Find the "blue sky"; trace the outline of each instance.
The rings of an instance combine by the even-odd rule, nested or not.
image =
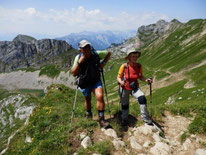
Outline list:
[[[0,0],[0,40],[11,40],[18,34],[23,34],[30,35],[38,39],[45,38],[52,38],[64,36],[73,33],[84,31],[93,31],[116,30],[120,31],[129,30],[137,30],[139,26],[155,23],[160,19],[170,21],[175,18],[182,22],[186,22],[192,19],[199,18],[206,19],[206,0],[132,0]]]

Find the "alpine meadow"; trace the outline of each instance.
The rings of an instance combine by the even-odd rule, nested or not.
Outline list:
[[[153,24],[142,26],[137,29],[136,36],[130,38],[119,44],[112,44],[108,49],[112,54],[110,59],[104,69],[104,77],[106,86],[107,94],[104,92],[104,99],[106,104],[105,115],[112,128],[108,129],[101,129],[97,121],[96,101],[94,95],[92,98],[92,111],[94,116],[93,120],[87,119],[84,104],[84,96],[78,90],[76,105],[72,121],[72,126],[70,126],[76,92],[75,80],[68,77],[72,76],[70,71],[74,55],[78,54],[77,50],[73,48],[64,41],[56,40],[36,40],[32,37],[25,37],[30,39],[30,43],[17,38],[11,42],[0,42],[0,64],[5,68],[1,67],[0,80],[0,154],[31,155],[55,155],[76,154],[80,155],[91,154],[100,154],[104,155],[115,154],[123,155],[126,154],[136,154],[193,155],[199,151],[206,151],[206,19],[192,19],[186,23],[182,23],[175,19],[169,22],[160,20]],[[136,100],[130,99],[130,107],[129,116],[131,120],[127,131],[123,131],[119,122],[121,110],[119,103],[117,76],[119,68],[125,61],[126,51],[134,45],[139,45],[141,52],[141,56],[138,61],[142,64],[144,76],[148,78],[153,76],[152,91],[151,95],[149,85],[140,81],[140,87],[145,94],[147,99],[147,106],[150,114],[156,125],[152,126],[145,125],[141,119],[139,106]],[[15,62],[10,65],[6,64],[1,56],[1,51],[8,51],[10,46],[14,44],[17,48],[20,43],[22,48],[30,54],[21,59],[21,57],[16,58],[12,57]],[[29,84],[33,77],[38,74],[37,84],[31,88],[16,87],[12,89],[5,89],[7,84],[6,81],[11,74],[17,79],[23,78],[19,75],[33,74],[28,80],[21,79],[22,86],[25,83]],[[36,48],[32,49],[37,45],[42,51],[45,50],[47,55],[40,54]],[[48,83],[40,81],[44,79],[50,79]],[[62,53],[57,49],[66,49]],[[89,139],[87,144],[83,144],[86,139]],[[61,83],[56,83],[57,79],[61,80]],[[68,78],[62,76],[67,73]],[[16,63],[15,67],[10,66]]]

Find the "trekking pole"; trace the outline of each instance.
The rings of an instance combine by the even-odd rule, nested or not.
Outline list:
[[[74,101],[72,114],[70,124],[69,132],[71,132],[72,126],[72,122],[75,109],[77,96],[78,92],[78,84],[76,88],[75,100]]]
[[[122,91],[120,90],[121,88],[119,83],[119,91],[121,91],[120,94],[120,101],[118,107],[118,114],[120,112],[120,108],[122,97]]]
[[[122,99],[124,88],[125,87],[121,87],[119,84],[120,97],[120,100],[118,109],[120,112],[120,105],[122,105]]]
[[[101,71],[103,80],[104,86],[106,96],[107,104],[108,104],[110,119],[111,117],[110,106],[109,105],[107,93],[105,81],[104,76],[103,69],[103,67]]]
[[[153,83],[149,82],[150,88],[150,114],[151,112],[150,116],[151,114],[151,120],[152,118],[152,84]],[[152,80],[154,78],[151,76],[152,77],[148,78]]]

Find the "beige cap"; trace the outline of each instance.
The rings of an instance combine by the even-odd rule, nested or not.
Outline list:
[[[141,55],[141,51],[134,49],[136,48],[132,48],[127,51],[127,55],[126,55],[125,59],[128,59],[128,56],[132,53],[139,53],[139,57]]]
[[[78,45],[79,48],[83,48],[87,45],[88,45],[92,46],[91,45],[87,40],[83,40],[79,42]]]

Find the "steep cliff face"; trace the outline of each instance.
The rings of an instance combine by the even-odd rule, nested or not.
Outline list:
[[[8,41],[4,41],[0,42],[0,72],[8,72],[23,68],[31,67],[38,68],[43,65],[48,64],[56,64],[60,66],[61,67],[70,66],[75,53],[73,49],[66,41],[62,41],[51,39],[46,39],[38,40],[32,39],[26,40],[25,37],[18,36],[14,39],[15,40],[10,42]],[[67,58],[67,60],[64,59]]]

